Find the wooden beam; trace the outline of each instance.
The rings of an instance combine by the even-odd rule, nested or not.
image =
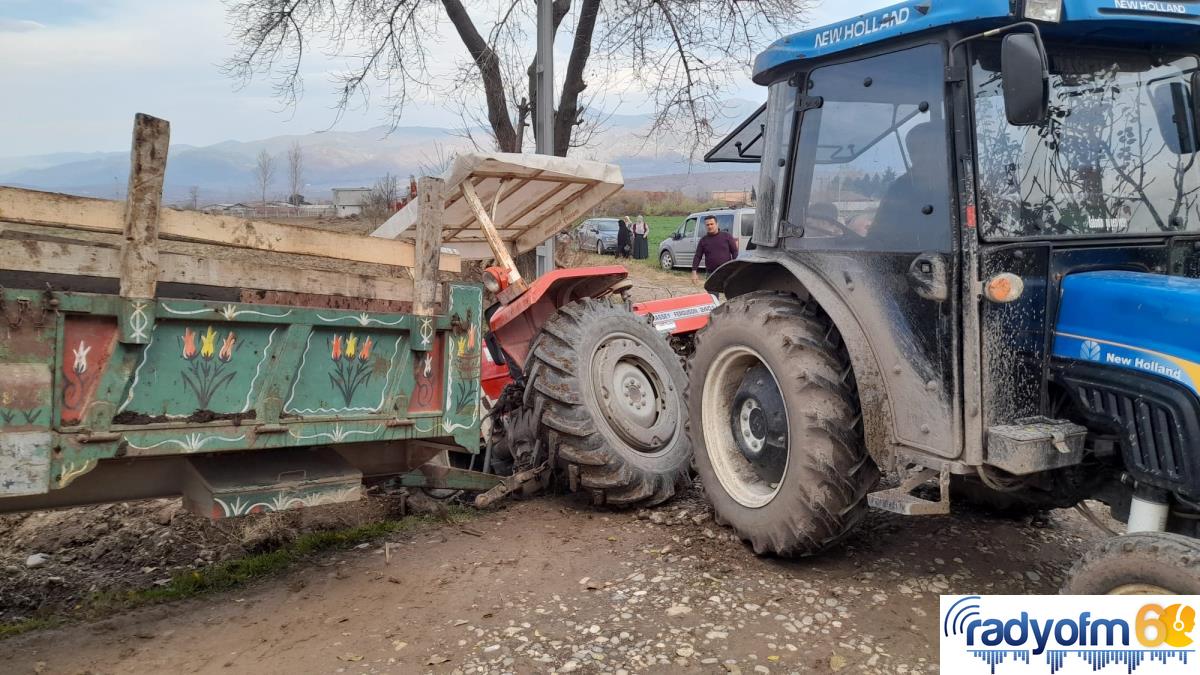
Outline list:
[[[158,242],[159,216],[170,136],[170,122],[139,112],[135,117],[131,155],[131,162],[124,216],[124,242],[121,253],[120,297],[128,299],[152,299],[155,295],[158,267]]]
[[[475,169],[471,173],[472,176],[483,178],[536,178],[542,176],[546,173],[544,170],[538,170],[532,173],[526,175],[520,174],[510,171],[492,171]],[[549,179],[555,182],[560,182],[591,185],[595,185],[599,183],[597,180],[575,177],[557,173],[551,173]]]
[[[512,257],[507,247],[497,232],[487,212],[480,201],[470,180],[466,180],[461,184],[464,197],[475,215],[496,261],[500,266],[508,271],[508,278],[510,286],[523,287],[524,283]]]
[[[235,261],[164,252],[159,255],[157,282],[189,284],[340,296],[409,302],[413,297],[413,281],[405,278],[384,278],[321,270],[266,264],[259,261]],[[0,239],[0,269],[27,272],[87,276],[107,278],[121,278],[121,254],[116,248],[95,243],[68,243],[61,241],[16,240]]]
[[[158,232],[160,239],[215,244],[239,248],[306,255],[412,268],[416,248],[409,242],[371,237],[299,226],[248,220],[239,218],[163,208],[159,213]],[[0,186],[0,220],[69,229],[120,233],[124,231],[123,204],[119,202]],[[456,273],[462,271],[459,256],[446,254],[440,257],[440,271]]]
[[[441,178],[421,177],[418,181],[417,191],[418,205],[418,215],[416,227],[416,255],[414,264],[415,294],[413,308],[413,314],[429,316],[436,314],[439,304],[438,292],[440,288],[438,277],[439,260],[442,238],[442,223],[445,204],[444,200],[445,184]]]

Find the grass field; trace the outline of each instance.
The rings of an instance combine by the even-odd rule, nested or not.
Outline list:
[[[629,260],[629,264],[645,265],[657,269],[659,265],[658,260],[659,244],[671,235],[687,217],[680,215],[678,216],[646,216],[645,219],[649,227],[648,238],[648,258],[644,260]],[[674,274],[684,274],[686,270],[676,270]]]

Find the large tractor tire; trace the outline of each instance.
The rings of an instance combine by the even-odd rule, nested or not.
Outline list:
[[[1108,539],[1089,552],[1073,566],[1062,589],[1063,594],[1077,595],[1200,594],[1200,540],[1177,534],[1156,532],[1139,532]]]
[[[684,427],[686,420],[686,373],[667,342],[646,319],[607,301],[587,299],[565,306],[545,323],[528,356],[525,406],[539,413],[541,428],[574,488],[588,494],[594,504],[622,507],[659,504],[670,498],[687,483],[692,449]]]
[[[708,325],[699,332],[689,369],[690,428],[696,455],[695,466],[718,520],[730,526],[760,554],[800,556],[816,554],[838,543],[861,521],[867,509],[866,495],[879,480],[879,472],[866,450],[853,371],[838,330],[821,310],[786,293],[757,292],[731,299],[713,311]]]

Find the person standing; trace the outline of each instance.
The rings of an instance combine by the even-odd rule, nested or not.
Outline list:
[[[617,249],[615,254],[617,258],[628,258],[631,248],[631,231],[630,227],[631,219],[627,217],[618,217],[618,226]]]
[[[632,228],[633,236],[633,257],[640,260],[648,258],[648,226],[645,221],[643,216],[639,215],[636,220]]]
[[[699,240],[692,264],[692,275],[693,283],[699,283],[698,267],[703,259],[706,270],[706,277],[711,275],[719,266],[737,257],[738,253],[738,245],[730,233],[720,231],[716,218],[710,215],[705,218],[706,235]]]

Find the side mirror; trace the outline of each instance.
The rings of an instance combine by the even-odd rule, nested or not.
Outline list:
[[[1049,118],[1049,78],[1047,61],[1043,45],[1039,36],[1033,33],[1014,33],[1006,36],[1002,42],[1001,59],[1002,82],[1006,115],[1009,123],[1015,126],[1034,126],[1044,124]]]
[[[679,232],[677,231],[672,234],[672,239],[677,241],[682,239],[683,235]]]

